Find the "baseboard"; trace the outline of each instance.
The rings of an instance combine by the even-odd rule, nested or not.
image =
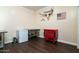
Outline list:
[[[41,38],[45,38],[43,36],[39,36]]]
[[[12,41],[8,41],[6,42],[5,43],[5,44],[12,43]]]
[[[58,40],[58,42],[60,42],[72,45],[77,46],[77,44],[75,43],[69,42],[62,40]],[[9,42],[5,42],[5,44],[12,43],[12,41],[7,41]],[[39,36],[41,38],[45,38],[43,36]],[[78,48],[79,48],[79,47],[78,46]]]
[[[62,41],[64,40],[58,40],[58,42],[62,42],[67,44],[77,46],[77,44],[72,42]]]
[[[77,44],[75,43],[62,40],[58,40],[58,42],[66,43],[67,44],[77,46]],[[45,38],[43,36],[39,36],[41,38]]]
[[[79,46],[77,46],[77,49],[79,49]]]

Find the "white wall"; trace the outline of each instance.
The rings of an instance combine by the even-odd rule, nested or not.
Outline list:
[[[58,40],[59,41],[70,44],[75,45],[77,44],[76,40],[77,42],[77,36],[76,38],[77,34],[77,31],[76,33],[77,28],[76,23],[76,19],[77,15],[76,17],[76,12],[77,8],[76,10],[77,7],[71,7],[63,6],[65,7],[47,7],[43,8],[36,12],[37,18],[36,18],[38,26],[38,27],[42,29],[40,33],[40,37],[43,37],[43,29],[48,29],[46,28],[51,29],[58,29],[59,33]],[[53,14],[48,22],[47,20],[45,21],[43,21],[41,22],[42,17],[38,14],[41,12],[46,11],[51,9],[51,8],[55,9],[54,10]],[[62,20],[57,20],[57,13],[61,13],[62,12],[66,12],[66,19]]]
[[[79,50],[79,6],[77,9],[77,47]]]
[[[24,27],[29,28],[35,28],[35,24],[36,25],[34,21],[35,21],[35,13],[32,11],[26,8],[22,7],[13,7],[15,6],[11,7],[1,7],[0,5],[0,30],[5,30],[9,32],[6,34],[6,37],[5,41],[6,43],[11,42],[12,42],[12,36],[13,38],[16,34],[17,27],[18,28]]]
[[[35,13],[35,12],[26,8],[22,7],[0,7],[0,30],[7,30],[8,32],[6,35],[6,41],[4,42],[11,42],[12,40],[12,36],[13,38],[16,34],[17,27],[18,28],[24,27],[29,28],[40,28],[41,29],[40,36],[41,37],[43,37],[43,29],[49,28],[50,29],[58,29],[59,30],[59,34],[58,41],[64,42],[70,44],[76,45],[78,43],[76,42],[77,36],[76,38],[77,34],[76,29],[77,31],[76,27],[77,29],[76,22],[76,7],[47,7],[41,9]],[[43,12],[43,11],[51,9],[52,8],[54,9],[54,12],[49,21],[45,20],[47,21],[42,21],[41,23],[41,19],[42,19],[40,15],[39,16],[39,12]],[[59,12],[66,12],[67,14],[67,15],[66,19],[62,20],[57,20],[57,13],[61,13]]]

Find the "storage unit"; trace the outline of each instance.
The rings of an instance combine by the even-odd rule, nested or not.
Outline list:
[[[2,35],[0,33],[0,48],[4,47],[3,46],[3,44]]]
[[[39,33],[40,29],[28,29],[28,37],[30,38],[35,37],[39,37]]]
[[[28,41],[28,30],[26,29],[20,29],[22,30],[17,30],[16,35],[17,40],[18,38],[18,43],[20,43]]]
[[[44,29],[44,37],[46,41],[48,41],[57,42],[58,36],[58,30],[56,29]]]
[[[4,41],[5,43],[5,33],[7,33],[7,31],[0,31],[0,48],[3,48],[5,44]]]

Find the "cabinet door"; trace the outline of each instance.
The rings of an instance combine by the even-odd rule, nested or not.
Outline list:
[[[19,43],[23,42],[28,41],[28,31],[26,30],[20,30],[19,33]]]

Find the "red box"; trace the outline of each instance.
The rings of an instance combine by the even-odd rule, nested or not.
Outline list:
[[[48,41],[57,42],[58,36],[58,29],[44,29],[44,37],[46,41]]]

